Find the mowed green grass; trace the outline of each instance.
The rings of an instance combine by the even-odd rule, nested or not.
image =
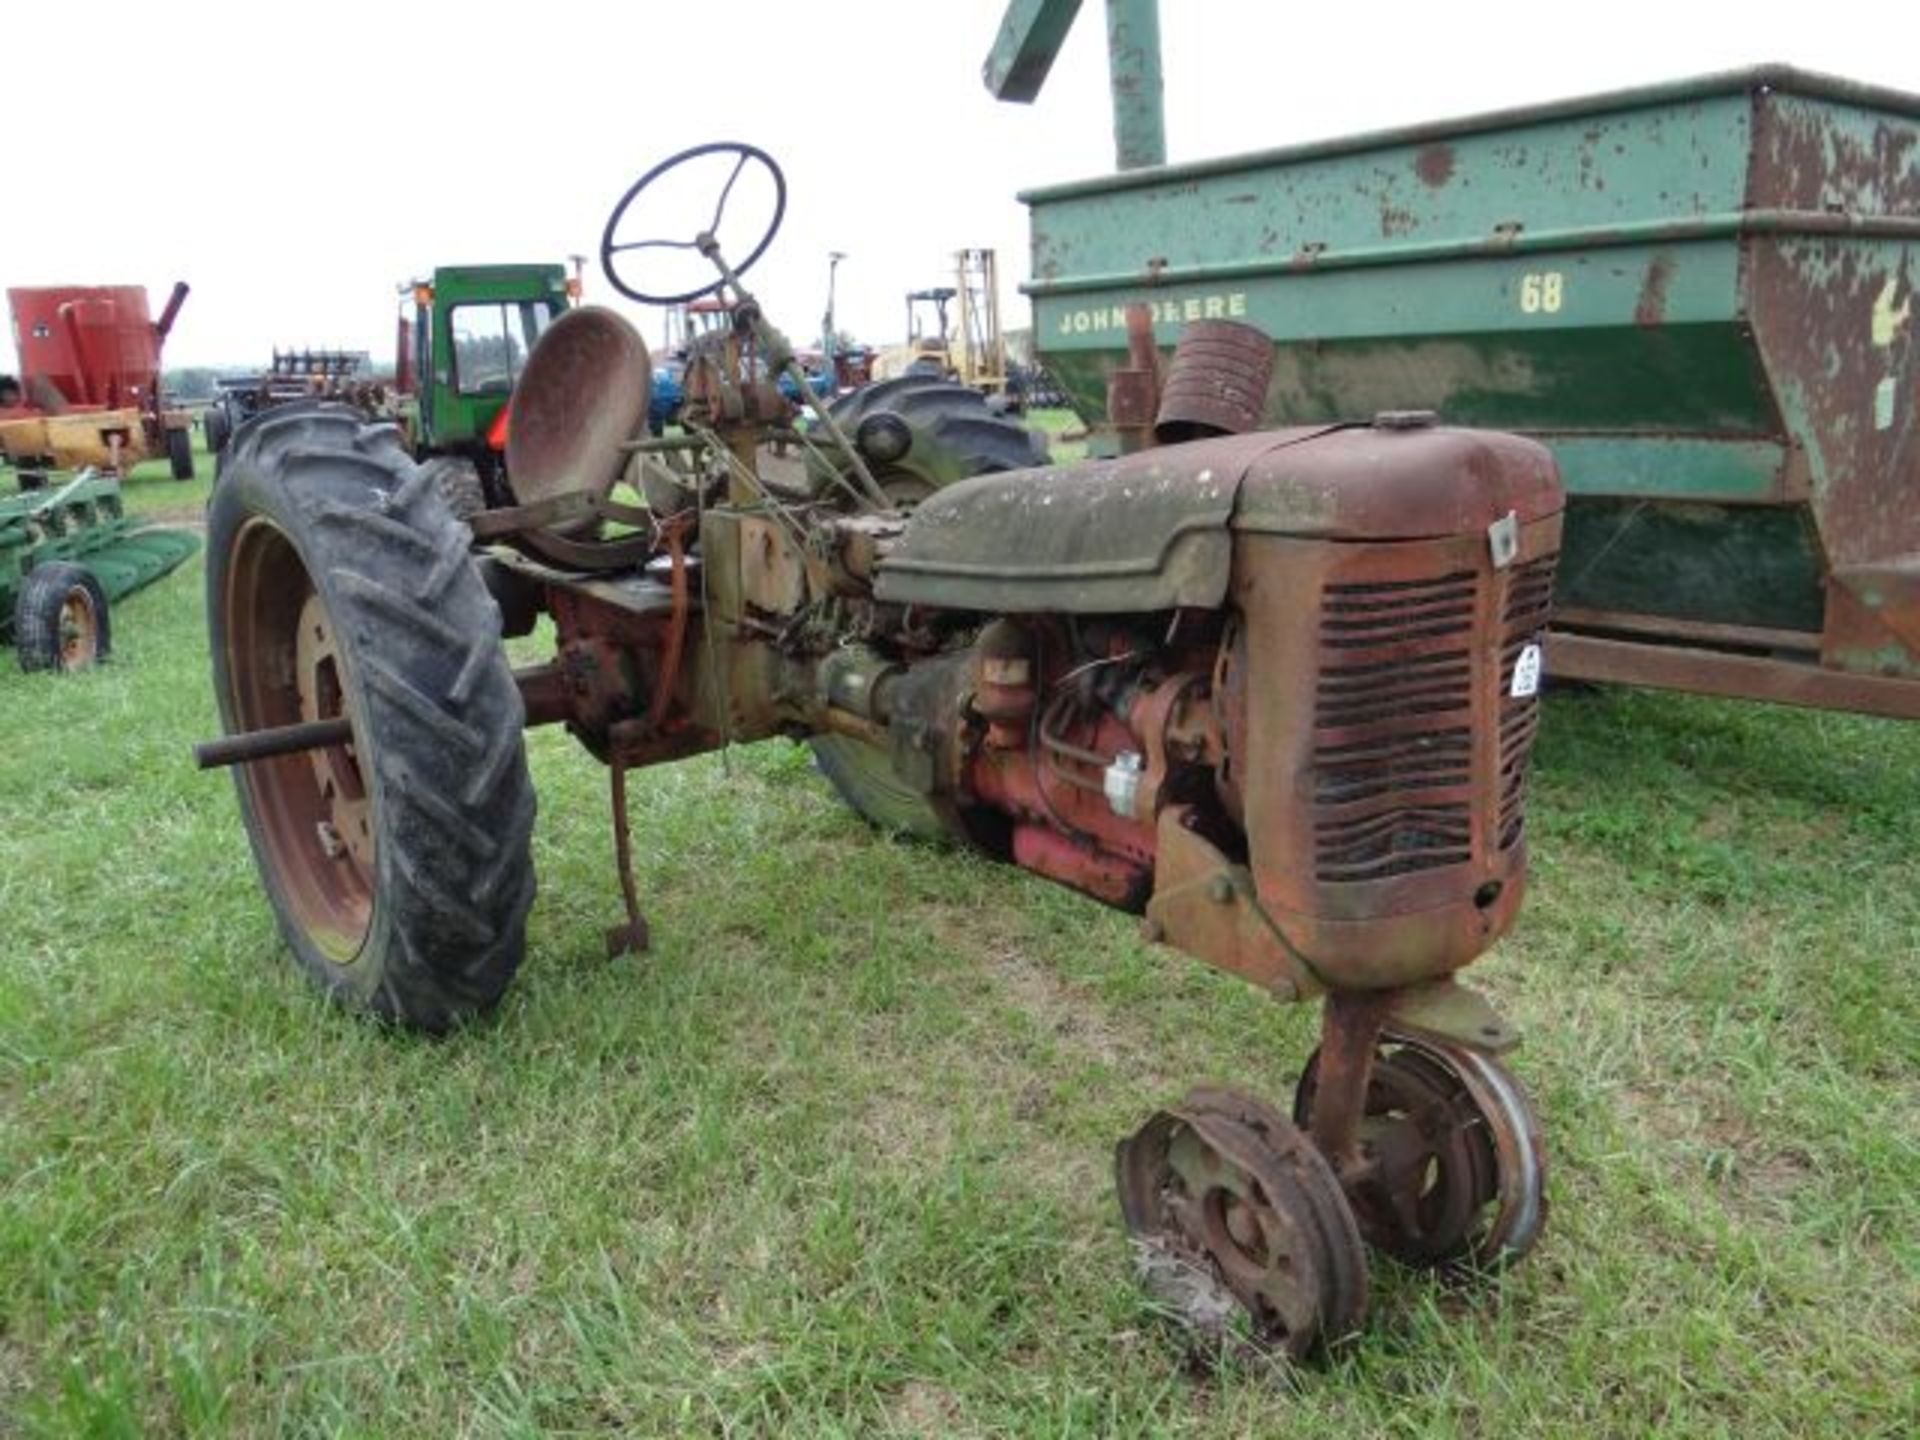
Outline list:
[[[1057,462],[1065,463],[1083,458],[1086,450],[1085,426],[1073,411],[1066,409],[1037,409],[1029,412],[1026,418],[1030,424],[1046,436],[1053,459]],[[1062,438],[1069,435],[1076,437],[1070,440]]]
[[[1568,1435],[1913,1435],[1920,1422],[1920,727],[1637,693],[1557,698],[1547,706],[1533,812],[1534,886],[1519,929],[1476,973],[1528,1035],[1514,1063],[1540,1101],[1550,1151],[1552,1224],[1534,1259],[1504,1279],[1460,1290],[1380,1264],[1367,1334],[1323,1366],[1293,1373],[1251,1361],[1197,1373],[1136,1292],[1108,1177],[1112,1142],[1197,1080],[1229,1080],[1285,1102],[1315,1019],[1139,940],[1132,922],[1013,871],[869,834],[822,789],[802,749],[776,743],[636,776],[637,860],[656,945],[643,959],[605,960],[600,932],[618,916],[601,770],[552,730],[529,737],[541,802],[529,963],[494,1018],[437,1043],[376,1028],[319,1002],[284,958],[223,776],[194,773],[187,745],[213,731],[197,561],[117,609],[115,663],[71,680],[0,671],[0,1268],[0,1435]],[[190,509],[205,490],[142,477],[129,486],[136,507]]]

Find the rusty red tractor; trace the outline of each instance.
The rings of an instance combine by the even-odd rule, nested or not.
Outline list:
[[[1051,466],[1038,441],[961,386],[914,376],[856,391],[796,424],[776,382],[794,355],[741,280],[779,223],[733,264],[719,234],[744,173],[785,197],[777,166],[756,148],[723,143],[673,156],[630,188],[607,223],[601,259],[615,288],[643,302],[691,298],[636,288],[629,269],[673,249],[703,258],[732,319],[690,357],[684,435],[647,438],[647,348],[616,313],[588,306],[555,319],[531,354],[512,401],[508,462],[514,504],[456,520],[394,430],[327,403],[280,408],[236,433],[210,513],[207,598],[222,737],[198,748],[202,765],[231,765],[257,865],[290,950],[313,980],[347,1006],[434,1031],[496,1003],[524,957],[535,804],[522,727],[563,723],[608,770],[625,913],[609,949],[647,944],[625,835],[629,770],[771,736],[806,740],[843,798],[878,825],[946,837],[1142,916],[1147,935],[1291,1001],[1323,999],[1322,1040],[1290,1105],[1208,1087],[1153,1115],[1116,1153],[1120,1203],[1147,1281],[1191,1317],[1233,1316],[1234,1333],[1299,1356],[1356,1331],[1367,1301],[1366,1243],[1412,1266],[1489,1269],[1526,1253],[1544,1223],[1542,1140],[1527,1096],[1499,1058],[1516,1039],[1488,1002],[1454,978],[1513,924],[1526,875],[1525,785],[1563,497],[1549,453],[1534,442],[1395,414],[1369,424],[1259,431],[1218,335],[1181,346],[1165,379],[1155,442],[1119,459]],[[726,181],[713,223],[686,240],[621,240],[635,201],[668,172],[717,163]],[[552,661],[515,671],[502,644],[546,616],[557,638]],[[762,458],[774,440],[808,457],[778,472]],[[615,498],[620,476],[639,482],[647,507]]]

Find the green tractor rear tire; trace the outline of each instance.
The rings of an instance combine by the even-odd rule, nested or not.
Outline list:
[[[252,421],[233,437],[209,512],[207,598],[216,695],[228,734],[343,715],[351,721],[353,742],[234,767],[244,825],[281,930],[300,965],[325,992],[346,1006],[422,1029],[441,1031],[495,1004],[521,964],[534,882],[530,845],[535,803],[522,740],[524,707],[501,642],[499,612],[469,554],[470,533],[449,511],[429,472],[411,462],[393,426],[367,425],[351,407],[321,403],[286,407]]]
[[[1045,465],[1050,461],[1044,438],[1018,421],[992,412],[983,394],[935,376],[909,375],[860,388],[834,401],[828,411],[863,455],[876,480],[895,504],[907,509],[946,485],[979,475]],[[898,778],[885,749],[837,734],[810,739],[817,765],[844,803],[880,830],[926,838],[952,838],[953,830],[929,801]]]
[[[474,462],[462,456],[433,456],[421,462],[421,469],[432,478],[433,485],[456,519],[465,523],[488,508],[482,477]]]
[[[949,483],[979,475],[1045,465],[1050,461],[1044,437],[1015,420],[994,412],[985,394],[935,375],[911,374],[858,388],[832,401],[827,412],[859,451],[876,479],[895,504],[909,507]]]

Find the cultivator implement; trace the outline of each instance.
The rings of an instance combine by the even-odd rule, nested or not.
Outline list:
[[[107,653],[109,604],[162,577],[194,553],[200,543],[192,533],[147,525],[125,515],[118,480],[88,470],[55,489],[25,491],[0,499],[0,623],[8,624],[24,667],[76,669]]]

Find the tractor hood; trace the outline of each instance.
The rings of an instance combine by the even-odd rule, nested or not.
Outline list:
[[[1243,530],[1337,541],[1415,540],[1482,531],[1511,512],[1522,525],[1560,511],[1562,497],[1553,461],[1542,445],[1506,434],[1425,426],[1376,426],[1294,428],[1213,439],[1148,450],[1113,460],[988,475],[948,486],[920,506],[878,572],[876,595],[882,601],[978,611],[1111,613],[1219,607],[1227,595],[1232,530]]]

